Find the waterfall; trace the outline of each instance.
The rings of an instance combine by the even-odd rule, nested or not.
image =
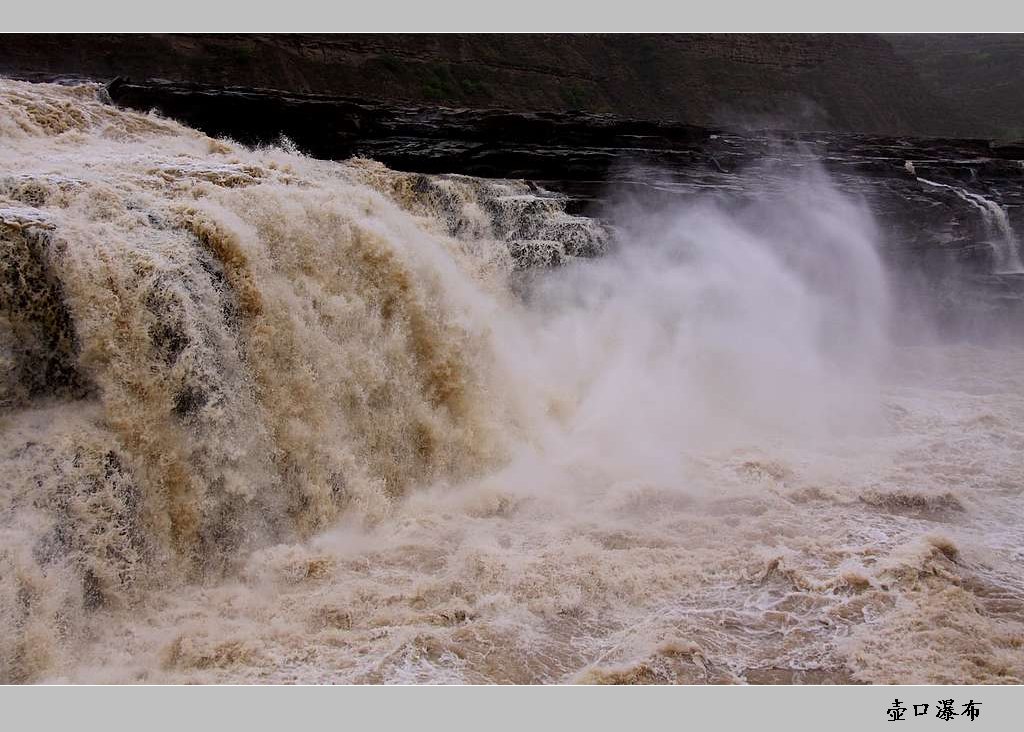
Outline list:
[[[1021,260],[1018,240],[1011,226],[1005,209],[995,202],[981,195],[961,188],[940,183],[917,177],[918,181],[927,185],[950,190],[977,210],[981,212],[994,254],[994,273],[999,274],[1019,273],[1024,272],[1024,265]]]

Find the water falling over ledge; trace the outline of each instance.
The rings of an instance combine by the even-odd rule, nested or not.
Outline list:
[[[1017,274],[1024,273],[1024,264],[1022,264],[1019,240],[1011,225],[1005,209],[995,202],[981,195],[962,188],[932,181],[917,176],[918,181],[932,187],[948,189],[981,213],[988,233],[993,251],[993,274]]]

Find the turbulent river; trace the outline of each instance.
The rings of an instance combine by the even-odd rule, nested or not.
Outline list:
[[[878,256],[885,236],[866,207],[814,165],[736,206],[709,196],[677,204],[618,200],[603,223],[566,213],[563,198],[522,182],[396,172],[370,160],[319,161],[282,144],[255,150],[106,102],[101,87],[40,85],[0,80],[0,678],[2,682],[681,683],[1023,682],[1024,664],[1024,349],[1012,339],[949,342],[922,313],[909,339],[898,273]],[[745,175],[748,191],[760,180],[756,166]]]

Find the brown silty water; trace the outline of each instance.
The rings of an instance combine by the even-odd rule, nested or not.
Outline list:
[[[565,213],[562,201],[518,182],[396,173],[370,161],[317,162],[283,145],[256,151],[103,102],[98,87],[0,83],[0,462],[0,682],[738,683],[1020,683],[1024,676],[1024,532],[1020,523],[1024,478],[1024,377],[1019,346],[899,345],[889,336],[891,278],[875,253],[881,237],[869,215],[818,172],[736,213],[708,201],[617,220],[614,229]],[[580,249],[609,251],[593,260],[573,257]]]

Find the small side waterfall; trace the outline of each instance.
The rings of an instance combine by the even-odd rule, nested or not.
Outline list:
[[[957,187],[932,181],[915,176],[920,183],[949,190],[981,212],[994,254],[995,261],[994,273],[1001,274],[1020,273],[1024,272],[1024,264],[1021,260],[1019,242],[1010,224],[1006,211],[997,203],[979,194]]]

